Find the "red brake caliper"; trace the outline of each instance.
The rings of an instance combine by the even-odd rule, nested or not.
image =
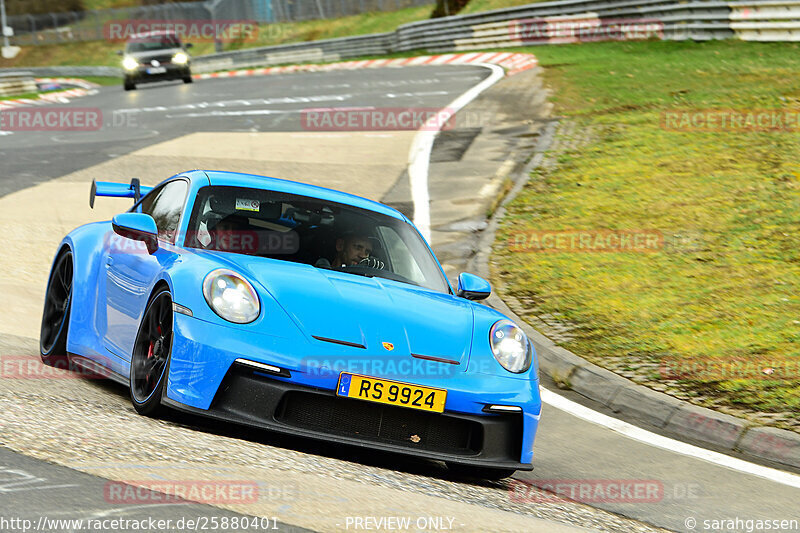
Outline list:
[[[154,354],[154,342],[151,340],[149,344],[147,359],[151,358]],[[159,324],[157,327],[158,334],[161,335],[162,333],[161,327]]]
[[[154,342],[151,340],[149,344],[147,357],[148,359],[153,357],[154,353]],[[162,333],[161,327],[159,324],[157,327],[158,334],[161,335]],[[146,378],[147,383],[149,384],[150,378],[149,374]]]

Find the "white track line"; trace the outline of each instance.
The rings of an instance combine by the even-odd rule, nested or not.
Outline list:
[[[433,143],[441,128],[449,119],[486,89],[504,77],[505,73],[502,67],[491,64],[472,63],[471,65],[485,67],[492,71],[490,76],[465,92],[447,106],[436,116],[427,121],[418,131],[413,140],[409,153],[408,171],[412,198],[414,207],[414,223],[427,241],[431,243],[430,215],[428,177],[430,157]]]
[[[549,390],[541,387],[541,395],[543,402],[584,420],[606,428],[632,439],[679,454],[703,460],[727,468],[752,475],[795,488],[800,488],[800,476],[787,472],[759,465],[653,433],[628,423],[595,411]]]

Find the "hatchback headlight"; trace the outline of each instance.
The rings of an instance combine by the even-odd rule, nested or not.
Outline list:
[[[178,52],[173,56],[172,61],[173,63],[178,64],[184,64],[188,62],[188,56],[187,54],[182,52]]]
[[[123,60],[122,64],[125,70],[134,70],[138,67],[139,63],[138,62],[135,58],[128,56],[126,56]]]
[[[526,335],[518,326],[509,320],[503,319],[495,323],[490,330],[490,345],[495,358],[508,371],[514,373],[521,373],[526,371],[530,368],[532,357],[532,350]]]
[[[260,305],[258,297],[252,285],[240,275],[228,269],[218,269],[209,273],[205,278],[203,284],[203,293],[206,300],[211,309],[222,318],[228,321],[241,324],[252,322],[257,318],[260,312]]]

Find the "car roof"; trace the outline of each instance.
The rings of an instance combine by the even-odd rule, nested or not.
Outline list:
[[[397,210],[379,202],[351,194],[322,187],[294,181],[258,175],[223,171],[216,171],[206,170],[183,174],[194,179],[207,179],[209,184],[213,186],[229,186],[246,187],[269,190],[310,197],[360,208],[386,215],[409,222],[408,218]]]
[[[179,35],[175,32],[168,31],[164,30],[153,30],[151,31],[133,34],[130,35],[128,39],[129,42],[150,38],[157,37],[169,37],[174,39],[180,41]]]

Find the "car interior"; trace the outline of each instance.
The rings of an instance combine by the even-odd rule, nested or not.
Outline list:
[[[379,229],[370,217],[347,212],[335,204],[291,202],[265,198],[252,198],[253,193],[248,191],[247,198],[241,198],[229,191],[221,191],[203,198],[198,198],[200,210],[196,230],[192,232],[192,247],[249,254],[319,266],[329,265],[335,256],[337,239],[350,234],[362,235],[370,240],[372,247],[370,256],[378,259],[391,269],[391,259],[385,252]],[[232,235],[226,242],[225,235]]]
[[[251,255],[298,263],[370,277],[378,277],[448,291],[446,281],[424,241],[409,224],[397,218],[348,205],[302,196],[259,189],[228,186],[208,186],[200,190],[194,203],[185,242],[185,247]],[[370,245],[369,261],[347,266],[331,266],[336,256],[337,239],[353,235],[367,239]]]

